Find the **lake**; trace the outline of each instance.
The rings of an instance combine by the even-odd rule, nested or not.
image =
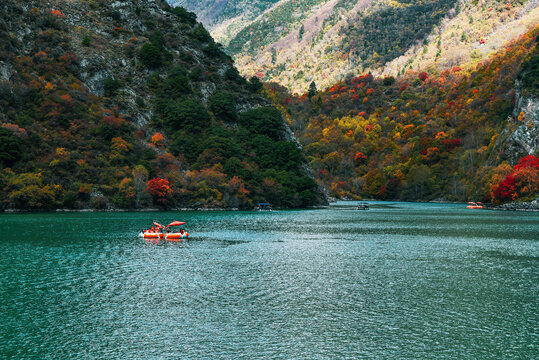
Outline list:
[[[5,359],[535,359],[539,352],[539,213],[468,210],[461,204],[437,204],[372,202],[370,211],[356,210],[353,202],[339,202],[326,209],[262,212],[153,212],[0,214],[0,358]],[[182,219],[192,239],[184,243],[150,244],[136,235],[154,219],[164,223]]]

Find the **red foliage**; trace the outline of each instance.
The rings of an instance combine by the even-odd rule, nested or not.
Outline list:
[[[358,116],[364,117],[365,115],[365,111],[362,111],[358,113]]]
[[[461,141],[458,139],[443,139],[442,141],[441,139],[441,144],[449,151],[453,150],[456,147],[461,145]]]
[[[339,88],[337,87],[339,86],[335,85],[327,89],[327,92],[333,93],[334,92]]]
[[[528,155],[520,160],[518,164],[514,166],[514,170],[517,170],[529,167],[539,169],[539,158],[536,157],[532,155]]]
[[[518,164],[514,166],[512,173],[506,176],[504,180],[493,190],[492,195],[494,201],[501,202],[516,200],[520,195],[525,196],[537,191],[539,182],[539,158],[532,155],[530,155],[521,159]]]
[[[429,76],[426,72],[422,72],[420,73],[419,73],[418,77],[421,81],[425,81]]]
[[[147,190],[154,198],[156,202],[166,207],[167,199],[172,193],[169,181],[166,179],[159,178],[155,178],[148,181],[147,186]]]
[[[121,115],[118,117],[114,115],[110,115],[103,118],[103,122],[104,122],[107,124],[117,128],[121,127],[124,122],[124,120]]]
[[[499,201],[507,201],[514,200],[517,196],[515,189],[515,179],[513,174],[510,174],[500,183],[493,193],[493,197]]]
[[[403,91],[409,88],[410,85],[409,84],[405,82],[405,83],[402,84],[399,90],[400,91],[402,92]]]
[[[354,160],[358,162],[361,162],[367,159],[367,156],[361,152],[356,152],[355,157],[354,155]]]

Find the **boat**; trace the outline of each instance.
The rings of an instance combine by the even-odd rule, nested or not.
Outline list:
[[[482,203],[480,202],[468,202],[468,204],[467,208],[470,209],[483,209],[484,207]]]
[[[369,210],[369,204],[367,203],[359,203],[357,206],[357,210]]]
[[[268,203],[258,203],[256,207],[253,209],[256,211],[272,211],[271,205]]]
[[[176,231],[176,227],[181,226],[185,224],[185,222],[179,221],[174,221],[166,226],[164,226],[154,221],[152,227],[139,233],[139,237],[140,236],[149,241],[154,240],[179,241],[187,240],[190,234],[183,229],[177,230]]]

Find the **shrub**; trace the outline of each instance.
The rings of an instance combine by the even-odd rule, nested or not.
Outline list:
[[[185,8],[181,7],[176,7],[172,9],[172,13],[174,14],[184,22],[185,22],[191,25],[195,25],[197,17],[196,14],[187,11]]]
[[[182,130],[190,132],[199,132],[203,129],[207,128],[210,124],[210,116],[204,106],[198,101],[194,99],[188,99],[180,102],[171,102],[166,105],[164,110],[163,119],[168,130],[172,133]]]
[[[104,82],[104,94],[107,98],[108,97],[114,96],[117,90],[122,87],[122,83],[118,80],[115,79],[111,77],[107,77]]]
[[[224,91],[221,91],[216,93],[211,97],[210,102],[210,109],[214,114],[216,118],[224,121],[231,122],[237,120],[236,103],[232,94]]]
[[[182,65],[178,65],[172,69],[169,73],[167,78],[163,86],[161,96],[163,96],[176,99],[181,97],[182,95],[189,94],[192,92],[191,86],[187,77],[187,72]]]
[[[91,44],[91,39],[89,35],[87,33],[83,38],[81,42],[81,45],[87,47],[89,47]]]
[[[280,137],[283,130],[283,121],[280,112],[274,107],[263,107],[258,109],[248,110],[240,115],[240,124],[246,127],[246,129],[253,133],[265,135],[274,140],[278,140]]]
[[[161,52],[154,44],[150,43],[145,43],[142,47],[139,53],[139,57],[144,65],[149,68],[156,68],[162,65],[163,61]]]
[[[203,43],[209,42],[213,42],[213,40],[209,32],[200,24],[198,24],[193,30],[193,36],[198,40]]]
[[[17,161],[21,159],[23,154],[23,148],[21,139],[15,136],[9,131],[3,128],[0,128],[0,164],[7,167],[14,165]]]
[[[395,82],[395,78],[391,76],[389,76],[384,78],[383,83],[384,85],[389,86],[393,85]]]

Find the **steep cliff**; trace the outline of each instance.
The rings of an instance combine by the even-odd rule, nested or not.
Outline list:
[[[512,165],[516,164],[521,157],[528,155],[533,155],[539,152],[539,99],[528,92],[522,90],[519,82],[517,80],[516,89],[516,98],[514,111],[509,119],[509,126],[505,133],[507,136],[504,142],[504,151]]]

